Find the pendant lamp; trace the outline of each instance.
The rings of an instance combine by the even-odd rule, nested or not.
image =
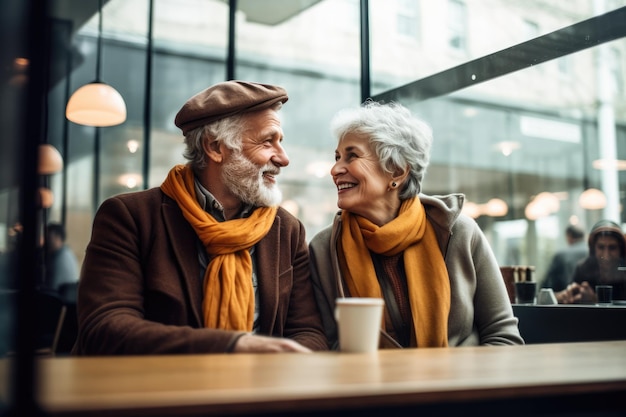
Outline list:
[[[487,215],[493,217],[500,217],[505,216],[508,212],[508,207],[507,203],[503,200],[498,198],[492,198],[486,203],[485,203],[483,212]]]
[[[126,120],[126,106],[122,97],[118,91],[111,86],[100,80],[102,51],[102,0],[99,0],[99,21],[97,45],[96,80],[79,88],[70,98],[66,107],[66,115],[67,119],[75,123],[88,126],[104,127],[118,125],[122,123]]]
[[[38,195],[36,196],[37,200],[36,200],[40,208],[47,209],[51,208],[54,202],[54,196],[52,191],[48,188],[44,187],[40,187],[38,190]]]
[[[601,190],[593,188],[586,188],[581,194],[579,198],[579,205],[583,208],[589,210],[597,210],[605,208],[607,203],[606,196]]]
[[[39,152],[38,159],[38,171],[37,171],[39,175],[51,175],[60,172],[63,168],[63,159],[61,155],[57,149],[53,146],[49,144],[40,144],[38,152]]]

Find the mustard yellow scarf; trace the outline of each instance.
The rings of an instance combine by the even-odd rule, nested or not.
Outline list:
[[[201,208],[196,198],[194,183],[194,175],[192,169],[184,165],[178,165],[171,169],[166,179],[161,186],[162,191],[177,202],[185,218],[191,225],[212,258],[205,272],[203,310],[205,327],[223,329],[252,331],[254,316],[254,291],[251,280],[252,272],[252,262],[249,249],[263,238],[268,232],[273,223],[277,211],[277,207],[262,207],[255,209],[250,217],[219,222]]]
[[[403,201],[398,217],[381,227],[362,217],[343,211],[342,216],[343,227],[340,238],[342,274],[352,296],[383,298],[369,251],[386,256],[394,255],[404,251],[403,257],[407,279],[408,293],[417,345],[421,347],[434,347],[447,346],[448,318],[450,307],[450,285],[446,267],[432,226],[426,217],[424,208],[419,198]]]

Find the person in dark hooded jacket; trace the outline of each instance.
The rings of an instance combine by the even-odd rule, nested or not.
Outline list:
[[[617,300],[626,300],[626,239],[620,225],[608,220],[601,220],[592,227],[588,240],[589,256],[580,262],[575,269],[572,283],[564,290],[557,293],[557,299],[561,304],[582,303],[596,303],[595,285],[613,285],[613,298]]]

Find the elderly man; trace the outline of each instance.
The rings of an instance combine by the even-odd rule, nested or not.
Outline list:
[[[101,205],[94,221],[92,237],[87,249],[80,281],[78,305],[79,333],[74,352],[82,355],[195,353],[218,352],[306,352],[328,349],[310,282],[308,252],[303,224],[279,206],[281,194],[276,184],[276,175],[290,162],[282,146],[283,134],[277,110],[289,99],[282,87],[242,81],[229,81],[212,86],[189,99],[177,114],[175,122],[185,136],[187,165],[174,166],[160,188],[111,197]]]

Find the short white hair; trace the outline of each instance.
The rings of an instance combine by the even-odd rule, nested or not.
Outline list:
[[[430,160],[430,155],[433,138],[432,130],[430,126],[412,114],[409,109],[398,103],[384,104],[369,100],[359,107],[340,110],[331,121],[331,131],[338,141],[350,133],[365,135],[374,149],[383,170],[388,173],[394,175],[408,167],[409,173],[405,182],[399,194],[401,200],[411,199],[421,192],[423,179]]]

